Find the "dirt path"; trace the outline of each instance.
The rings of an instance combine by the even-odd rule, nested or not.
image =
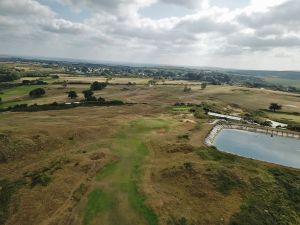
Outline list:
[[[120,160],[106,167],[97,175],[95,187],[88,197],[88,203],[84,212],[83,225],[99,224],[100,220],[102,225],[158,225],[158,220],[155,214],[145,204],[145,199],[140,191],[138,186],[140,182],[142,174],[142,164],[149,151],[145,143],[147,135],[158,130],[167,129],[169,125],[167,121],[157,119],[155,120],[140,120],[132,122],[128,127],[123,128],[113,140],[112,150],[119,156]]]

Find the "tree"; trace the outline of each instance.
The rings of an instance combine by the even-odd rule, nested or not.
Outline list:
[[[0,105],[2,102],[2,98],[0,96]]]
[[[96,81],[92,83],[90,89],[93,90],[101,90],[105,88],[106,88],[107,84],[107,82],[100,82]]]
[[[85,99],[89,98],[89,97],[93,96],[94,92],[91,90],[86,90],[82,92],[84,95]]]
[[[149,80],[148,83],[149,86],[155,85],[157,82],[154,80]]]
[[[271,103],[269,107],[270,110],[274,112],[276,112],[276,110],[281,110],[282,108],[282,106],[276,103]]]
[[[22,83],[22,85],[30,85],[31,81],[30,83],[30,80],[23,80]]]
[[[185,92],[191,92],[191,88],[186,85],[185,84],[184,91]]]
[[[31,91],[30,91],[29,95],[31,96],[29,97],[34,97],[35,98],[43,96],[46,92],[45,91],[43,88],[38,88],[36,89],[35,89]]]
[[[76,92],[75,91],[72,91],[68,92],[68,97],[72,99],[79,97],[78,96]]]
[[[202,90],[206,89],[207,85],[207,83],[206,82],[202,82],[201,84],[201,88]]]
[[[54,79],[59,79],[59,75],[51,75],[51,78]]]
[[[83,91],[84,96],[86,101],[97,101],[97,99],[94,95],[93,97],[94,92],[91,90],[87,90]]]

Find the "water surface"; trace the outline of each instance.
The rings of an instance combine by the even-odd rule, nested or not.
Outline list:
[[[214,145],[220,150],[226,152],[231,153],[242,156],[255,159],[274,163],[292,167],[296,168],[300,168],[300,140],[296,139],[289,138],[277,136],[271,137],[270,135],[252,132],[229,129],[223,129],[217,136],[214,141]]]

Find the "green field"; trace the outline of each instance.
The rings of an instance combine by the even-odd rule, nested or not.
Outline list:
[[[272,78],[265,78],[265,79],[268,83],[277,85],[290,86],[300,88],[300,77],[298,80],[286,79],[274,77],[270,77]]]
[[[12,106],[18,104],[24,104],[30,101],[29,94],[29,92],[39,87],[44,87],[42,86],[33,86],[29,85],[27,86],[21,86],[5,90],[0,93],[0,98],[2,98],[2,104],[0,104],[0,108],[6,108],[4,107]]]

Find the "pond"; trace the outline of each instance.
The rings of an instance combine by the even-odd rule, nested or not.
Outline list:
[[[245,131],[229,129],[223,129],[216,137],[213,144],[220,150],[226,152],[249,158],[260,160],[292,167],[296,168],[300,168],[300,140],[296,139],[277,136],[271,137],[270,135]]]

